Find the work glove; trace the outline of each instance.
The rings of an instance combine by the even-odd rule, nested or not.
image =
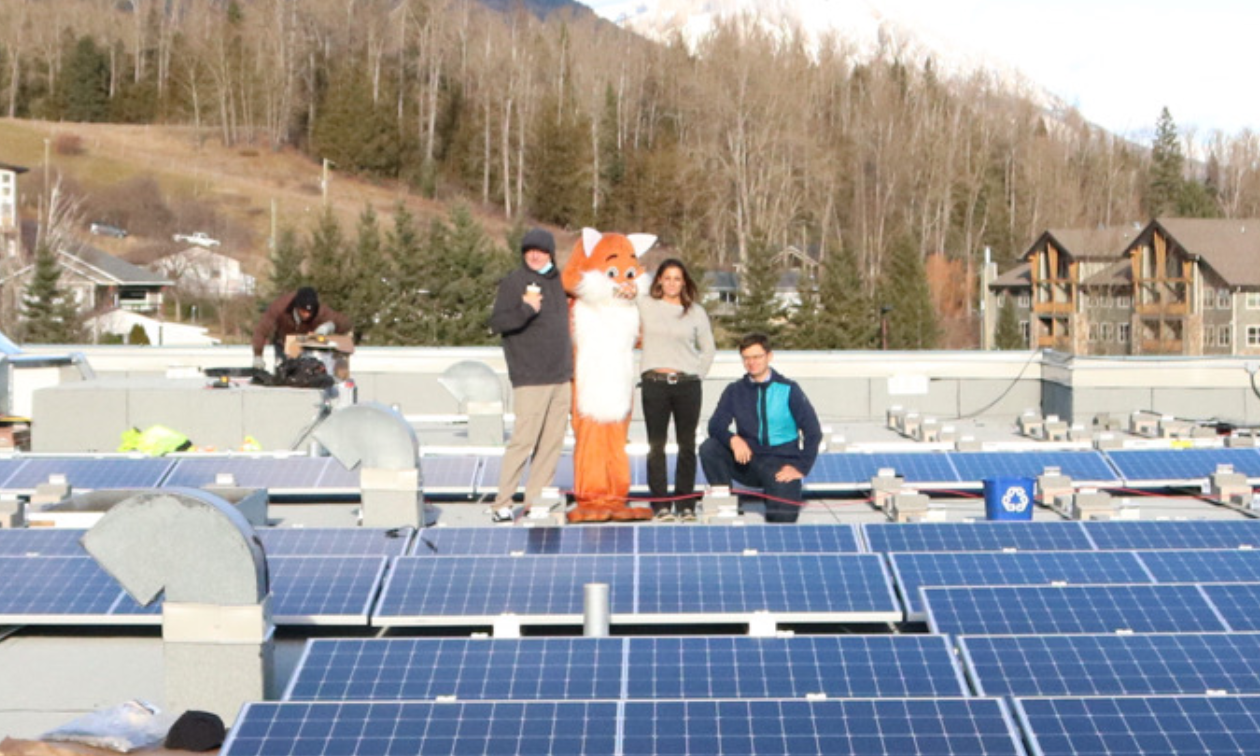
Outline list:
[[[318,326],[314,331],[315,335],[327,336],[332,335],[335,330],[335,325],[331,320]]]
[[[265,362],[263,356],[254,356],[252,366],[254,370],[265,370]]]

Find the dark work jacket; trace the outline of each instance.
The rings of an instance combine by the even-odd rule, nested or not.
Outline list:
[[[308,335],[325,322],[333,321],[335,334],[346,334],[351,332],[352,324],[348,317],[321,303],[312,318],[307,321],[299,321],[294,312],[292,303],[296,295],[296,290],[277,297],[268,307],[260,319],[255,329],[252,341],[253,355],[261,356],[268,341],[282,348],[286,337],[290,335]]]
[[[489,324],[492,331],[501,335],[510,381],[513,387],[551,385],[569,382],[573,375],[573,356],[570,332],[568,300],[560,279],[560,268],[554,265],[547,274],[539,274],[522,263],[521,267],[510,273],[500,282]],[[543,297],[541,309],[537,312],[522,300],[527,286],[532,283],[539,286]]]
[[[748,443],[754,455],[781,458],[785,464],[791,464],[804,475],[808,475],[814,465],[822,438],[821,428],[816,412],[798,384],[771,370],[770,379],[763,383],[756,383],[747,375],[726,387],[709,422],[708,435],[728,446],[732,436],[737,434]],[[735,433],[729,429],[733,421]]]

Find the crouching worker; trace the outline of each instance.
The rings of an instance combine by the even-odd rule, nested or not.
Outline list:
[[[772,354],[768,336],[754,333],[740,339],[739,350],[747,375],[726,387],[708,424],[709,437],[700,448],[701,463],[710,486],[729,486],[733,483],[764,489],[766,522],[795,523],[804,503],[802,494],[803,480],[812,469],[822,438],[821,428],[815,410],[799,385],[771,369]]]
[[[295,291],[277,297],[265,311],[255,329],[252,340],[253,356],[253,368],[260,370],[265,369],[263,351],[269,340],[273,346],[276,367],[284,360],[284,346],[287,335],[342,335],[351,333],[352,325],[348,317],[319,302],[315,288],[303,287]]]

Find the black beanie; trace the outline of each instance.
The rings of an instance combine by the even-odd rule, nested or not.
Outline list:
[[[521,241],[521,253],[523,254],[531,249],[535,249],[547,252],[554,259],[555,252],[555,241],[553,235],[549,232],[540,228],[534,228],[526,232]]]
[[[293,309],[318,311],[319,305],[317,292],[311,287],[302,287],[297,290],[292,303]]]
[[[191,710],[183,713],[170,728],[164,743],[165,748],[200,752],[212,750],[222,745],[226,735],[225,725],[219,716],[210,712]]]

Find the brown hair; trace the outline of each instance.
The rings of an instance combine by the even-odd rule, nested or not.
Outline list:
[[[698,288],[681,260],[674,258],[669,258],[660,263],[655,273],[650,289],[650,296],[656,299],[663,299],[663,287],[661,283],[661,278],[665,271],[671,268],[677,268],[681,273],[683,280],[683,286],[680,292],[680,299],[683,309],[684,316],[698,297]]]
[[[746,350],[754,346],[760,346],[768,353],[772,351],[769,337],[766,334],[753,332],[745,335],[738,341],[738,351],[741,355]]]

